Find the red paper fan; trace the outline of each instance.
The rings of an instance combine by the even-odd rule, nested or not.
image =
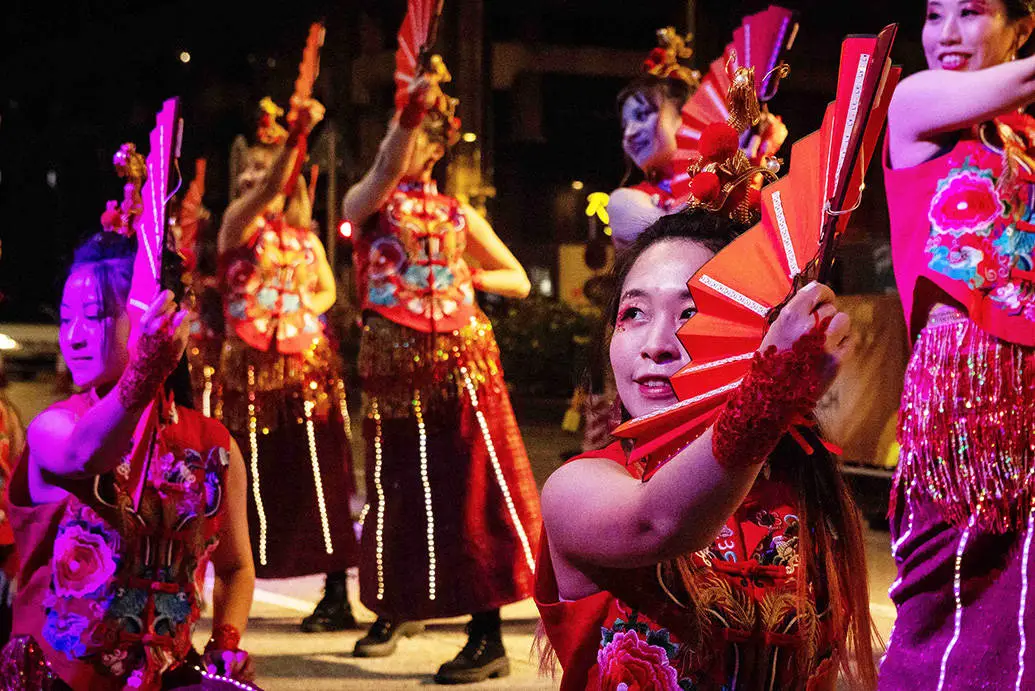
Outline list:
[[[400,108],[410,85],[417,75],[419,64],[436,39],[438,18],[441,14],[444,0],[409,0],[407,13],[398,34],[398,46],[395,60],[396,68],[394,78],[396,86],[396,107]]]
[[[185,271],[192,272],[197,268],[197,236],[202,214],[202,200],[204,193],[207,162],[203,157],[195,160],[195,174],[180,205],[179,214],[179,235],[177,239],[177,249],[183,257]]]
[[[136,221],[136,233],[138,240],[138,247],[127,305],[131,321],[135,325],[149,305],[161,289],[161,268],[162,252],[166,242],[167,221],[166,210],[170,172],[174,158],[178,158],[183,125],[179,115],[179,98],[171,98],[164,102],[162,109],[157,115],[155,128],[150,132],[150,150],[146,160],[147,178],[141,191],[142,203],[142,212]]]
[[[291,106],[287,119],[288,123],[298,126],[297,120],[302,114],[299,106],[312,97],[312,89],[319,74],[320,62],[320,51],[325,39],[325,29],[322,23],[316,22],[310,25],[302,60],[299,65],[299,71],[291,101]],[[294,191],[307,153],[307,141],[305,137],[300,137],[298,144],[299,152],[296,156],[292,170],[288,177],[283,190],[286,197],[290,198]]]
[[[695,92],[682,109],[682,124],[677,134],[677,148],[676,161],[680,163],[679,169],[684,170],[698,148],[702,131],[710,124],[726,121],[729,116],[727,97],[733,71],[740,67],[751,67],[755,69],[757,95],[762,104],[775,95],[778,76],[770,73],[780,64],[783,52],[790,49],[797,31],[793,11],[771,5],[766,10],[744,17],[740,26],[734,32],[733,42],[727,45],[722,56],[712,62]],[[672,187],[674,197],[683,198],[688,194],[689,174],[683,173],[673,178]]]
[[[710,425],[731,393],[740,383],[771,322],[783,304],[808,281],[824,275],[849,214],[859,201],[861,183],[885,120],[890,98],[899,77],[899,70],[891,66],[889,56],[897,26],[891,25],[875,37],[850,37],[843,42],[836,101],[828,106],[822,128],[794,144],[791,170],[784,178],[762,189],[762,220],[705,264],[687,283],[698,311],[677,333],[692,362],[671,378],[679,404],[630,421],[614,431],[617,436],[639,440],[630,461],[650,456],[658,461],[704,431]]]

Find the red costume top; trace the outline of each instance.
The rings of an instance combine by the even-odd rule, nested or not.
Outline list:
[[[227,293],[225,311],[228,328],[251,347],[264,352],[269,352],[275,340],[275,351],[284,354],[299,353],[310,347],[323,335],[324,329],[319,317],[308,305],[308,297],[317,290],[318,279],[316,264],[318,239],[309,231],[288,225],[280,214],[272,214],[256,219],[258,229],[248,243],[227,253],[222,259]]]
[[[563,669],[562,691],[634,689],[678,690],[683,689],[831,689],[837,674],[829,660],[830,642],[823,612],[817,612],[812,594],[797,611],[797,577],[802,566],[798,550],[797,491],[766,467],[737,511],[729,518],[711,547],[689,556],[697,606],[706,618],[703,650],[692,650],[685,643],[694,633],[685,604],[688,596],[680,579],[669,564],[624,570],[603,568],[591,575],[604,591],[573,601],[560,600],[545,535],[542,541],[536,574],[535,598],[547,634]],[[606,458],[625,467],[633,477],[642,477],[643,467],[629,464],[619,442],[580,457]]]
[[[26,452],[16,468],[9,489],[10,512],[20,558],[19,589],[14,604],[14,635],[30,635],[40,643],[52,668],[70,687],[95,691],[133,687],[156,690],[160,674],[182,664],[191,646],[191,629],[200,615],[202,584],[210,553],[215,549],[223,516],[223,495],[231,440],[225,427],[189,409],[173,409],[172,422],[158,425],[156,440],[150,450],[149,474],[142,484],[139,504],[134,506],[133,472],[127,459],[112,472],[83,483],[78,491],[55,503],[33,504],[29,492]],[[51,406],[81,416],[96,402],[92,393],[82,393]]]
[[[476,310],[471,272],[464,258],[467,222],[458,202],[454,197],[439,194],[434,183],[403,181],[394,190],[382,210],[355,242],[356,274],[362,310],[374,312],[398,324],[423,332],[450,332],[470,324]]]
[[[1032,184],[1017,185],[1018,192],[1005,195],[1000,184],[1003,168],[1002,156],[968,132],[946,154],[912,167],[892,170],[885,148],[884,173],[891,223],[894,270],[907,321],[913,336],[923,327],[929,310],[943,292],[959,303],[981,329],[1001,339],[1021,345],[1035,346],[1035,228],[1032,224]]]
[[[633,189],[646,193],[650,198],[652,204],[668,214],[676,210],[680,204],[680,200],[673,196],[671,189],[671,180],[666,180],[660,181],[658,185],[653,184],[645,180],[631,187]]]

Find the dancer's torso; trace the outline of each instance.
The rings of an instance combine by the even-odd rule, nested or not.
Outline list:
[[[404,181],[393,191],[383,209],[368,222],[354,248],[359,293],[363,311],[378,314],[398,324],[423,332],[451,332],[468,325],[477,313],[471,274],[464,257],[467,240],[467,221],[456,198],[438,194],[434,184]]]

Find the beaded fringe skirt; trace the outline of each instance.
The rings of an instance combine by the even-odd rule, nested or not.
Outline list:
[[[242,452],[248,474],[248,521],[256,573],[261,578],[282,578],[344,570],[357,564],[358,554],[350,503],[354,488],[346,391],[337,363],[337,357],[323,338],[307,351],[290,355],[255,350],[233,337],[224,343],[219,371],[219,399],[214,405],[215,416],[229,428]]]
[[[977,529],[1003,533],[1025,528],[1035,496],[1035,350],[1008,343],[986,333],[969,320],[954,313],[936,312],[919,336],[907,370],[898,429],[901,454],[892,492],[893,503],[901,486],[916,500],[933,503],[952,524],[965,527],[973,517]]]
[[[360,369],[364,385],[367,504],[362,525],[360,577],[362,602],[380,616],[398,619],[420,619],[456,616],[492,609],[530,596],[541,520],[536,486],[503,378],[498,349],[488,321],[482,314],[466,328],[432,336],[370,316],[361,340]]]

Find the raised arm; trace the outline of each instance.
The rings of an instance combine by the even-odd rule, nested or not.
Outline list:
[[[380,144],[374,163],[361,180],[349,189],[343,202],[342,217],[349,220],[358,228],[371,216],[379,211],[404,174],[414,146],[423,115],[441,95],[440,89],[428,74],[415,79],[409,90],[408,102],[392,120],[385,135]]]
[[[186,311],[177,311],[171,291],[164,291],[152,303],[141,319],[139,341],[131,361],[112,389],[78,420],[66,410],[49,410],[37,417],[29,427],[30,462],[38,472],[44,484],[61,488],[71,481],[84,479],[113,470],[130,449],[134,432],[143,412],[185,351],[189,328]]]
[[[945,135],[982,123],[999,115],[1025,106],[1035,100],[1035,55],[976,71],[926,70],[911,76],[897,86],[890,105],[888,117],[888,132],[891,162],[894,167],[910,167],[933,156],[932,146],[940,146],[939,139]]]
[[[713,426],[670,460],[646,483],[634,478],[611,460],[582,458],[559,468],[548,480],[542,492],[542,509],[561,596],[580,596],[587,593],[565,593],[565,585],[579,581],[586,568],[631,568],[650,565],[707,547],[745,497],[765,460],[796,416],[811,407],[835,373],[849,330],[848,318],[831,306],[832,293],[826,287],[805,288],[790,302],[768,334],[762,350],[775,345],[777,350],[754,364],[751,373]],[[833,317],[825,333],[813,332],[814,314]],[[752,411],[752,400],[765,401],[761,409]],[[787,373],[793,371],[798,381],[788,381]]]
[[[262,182],[246,192],[229,206],[224,214],[217,240],[219,254],[241,246],[249,240],[249,232],[255,220],[284,189],[299,154],[299,147],[288,144],[280,151]],[[298,227],[308,227],[311,213],[304,179],[300,178],[294,199],[285,202],[288,206],[289,222]],[[324,106],[317,101],[310,99],[304,103],[305,117],[293,127],[303,127],[307,133],[322,120],[325,114]]]
[[[623,249],[632,243],[642,232],[665,214],[665,213],[652,202],[650,196],[641,190],[623,187],[615,190],[611,193],[607,208],[610,219],[610,226],[612,230],[612,240],[617,250]]]
[[[277,156],[268,173],[261,183],[246,192],[240,197],[231,203],[224,214],[217,241],[219,254],[235,249],[247,243],[249,239],[249,232],[255,220],[281,192],[293,168],[295,159],[299,153],[296,147],[285,147]]]
[[[478,261],[482,268],[475,276],[475,287],[480,290],[507,297],[525,298],[529,294],[531,287],[526,272],[520,263],[498,236],[487,221],[469,204],[463,203],[461,208],[467,220],[469,237],[467,249],[468,254]]]

